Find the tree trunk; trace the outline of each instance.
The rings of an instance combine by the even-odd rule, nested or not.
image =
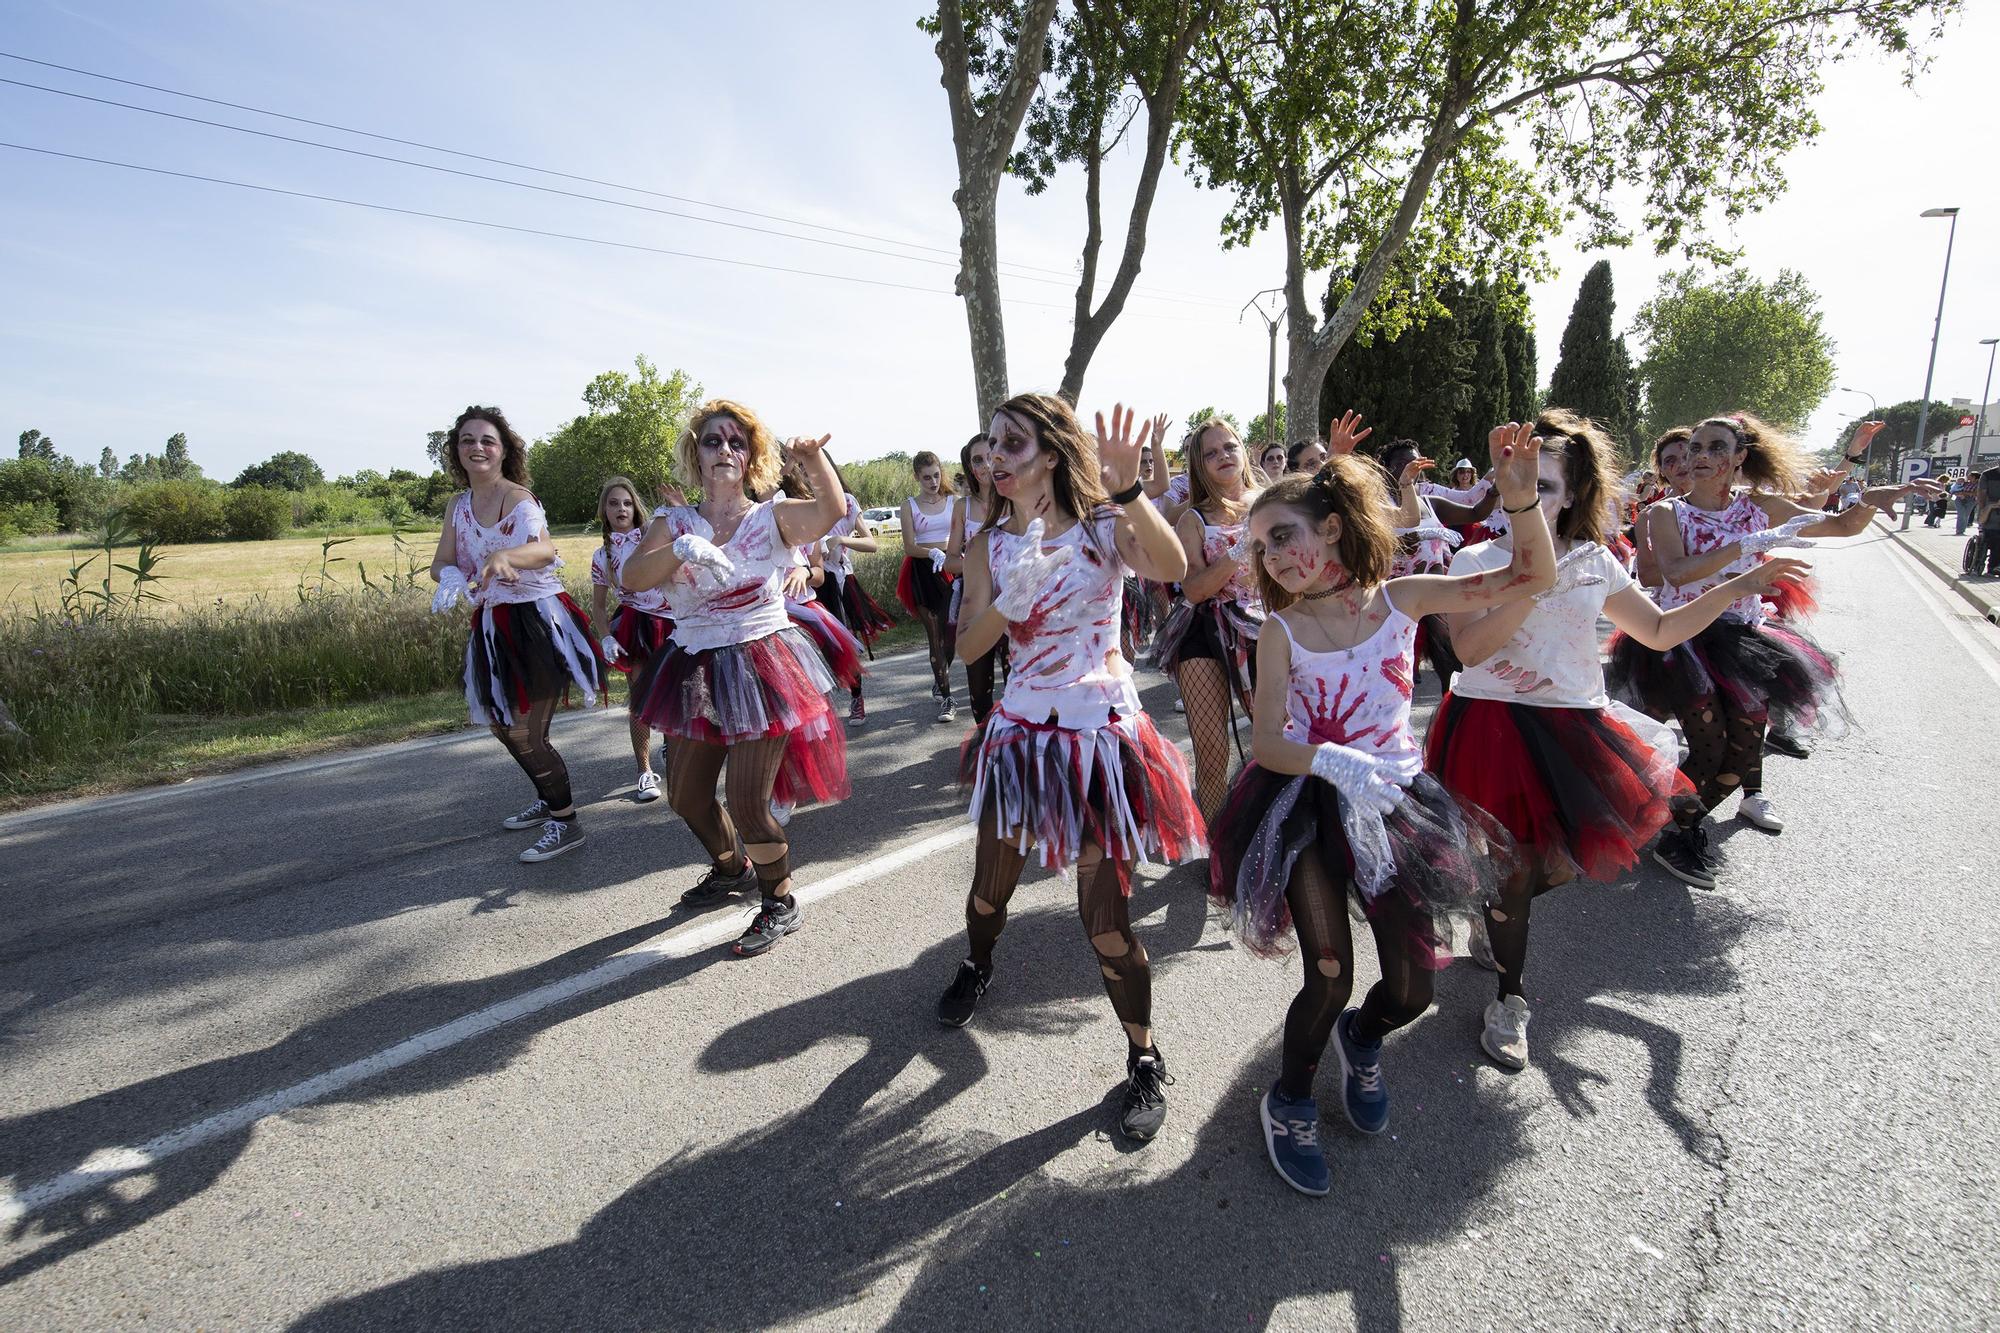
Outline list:
[[[954,194],[961,218],[961,267],[954,286],[965,305],[972,353],[977,420],[980,429],[990,421],[996,408],[1008,398],[1008,375],[1003,316],[997,270],[996,188],[961,189]]]

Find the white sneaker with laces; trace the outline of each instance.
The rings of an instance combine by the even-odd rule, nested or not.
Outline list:
[[[528,863],[535,863],[551,859],[572,850],[584,841],[584,835],[579,822],[573,818],[563,819],[550,818],[545,822],[542,834],[534,844],[520,853],[518,860]]]
[[[1769,799],[1761,793],[1750,793],[1743,796],[1737,812],[1738,817],[1760,829],[1774,834],[1781,833],[1784,827],[1784,821]]]
[[[1530,1008],[1520,996],[1511,995],[1487,1005],[1484,1015],[1484,1029],[1480,1038],[1482,1047],[1493,1060],[1505,1067],[1516,1070],[1524,1069],[1528,1062],[1527,1027],[1532,1014]]]
[[[635,802],[646,803],[659,799],[660,794],[660,780],[657,774],[650,770],[640,775],[634,797]]]

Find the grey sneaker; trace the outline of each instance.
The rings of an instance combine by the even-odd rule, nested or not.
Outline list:
[[[568,820],[549,818],[544,824],[542,834],[534,844],[520,853],[518,860],[528,863],[535,863],[551,859],[572,850],[584,842],[584,835],[579,822],[572,818]]]
[[[1532,1013],[1522,996],[1511,995],[1488,1004],[1484,1014],[1484,1029],[1480,1039],[1483,1050],[1497,1063],[1511,1070],[1523,1070],[1528,1062],[1527,1027]]]
[[[550,818],[550,809],[546,801],[538,800],[531,805],[518,813],[503,820],[502,827],[510,831],[521,831],[539,826]]]
[[[1486,918],[1483,913],[1472,918],[1469,924],[1467,949],[1469,960],[1482,969],[1497,972],[1498,968],[1492,949]]]
[[[782,901],[766,898],[751,925],[734,945],[734,952],[741,957],[755,956],[767,951],[783,938],[799,929],[802,923],[802,913],[794,900]]]
[[[698,882],[682,894],[679,902],[682,907],[696,907],[708,905],[743,889],[757,887],[757,880],[753,866],[745,855],[739,872],[729,873],[713,865]],[[744,855],[739,847],[738,855]]]

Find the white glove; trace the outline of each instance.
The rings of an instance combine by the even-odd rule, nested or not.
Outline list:
[[[1020,548],[998,573],[1001,591],[994,603],[1006,620],[1016,622],[1029,615],[1039,594],[1055,577],[1072,556],[1074,548],[1065,546],[1045,555],[1041,549],[1044,526],[1042,520],[1038,518],[1030,522]]]
[[[607,662],[615,662],[624,655],[624,650],[613,634],[607,634],[600,640],[600,646],[604,657]]]
[[[1421,769],[1421,759],[1413,755],[1396,758],[1373,755],[1338,743],[1324,742],[1316,746],[1312,766],[1313,775],[1333,785],[1347,802],[1379,816],[1392,812],[1406,796],[1405,789]]]
[[[1586,561],[1578,560],[1559,563],[1555,583],[1551,588],[1533,597],[1534,602],[1539,603],[1547,599],[1561,596],[1578,588],[1600,585],[1605,582],[1603,575],[1587,571]]]
[[[1395,530],[1397,537],[1409,536],[1421,541],[1439,541],[1455,546],[1461,543],[1463,539],[1460,534],[1449,528],[1439,525],[1423,524],[1412,528],[1399,528]]]
[[[946,554],[942,549],[934,548],[928,548],[928,555],[933,572],[942,573],[947,560]]]
[[[1253,544],[1248,524],[1245,523],[1241,532],[1228,545],[1225,552],[1227,558],[1239,565],[1246,566],[1251,562]]]
[[[690,567],[697,580],[706,577],[713,586],[719,587],[735,573],[734,566],[722,550],[706,539],[694,533],[686,533],[677,538],[670,549],[682,564]]]
[[[438,584],[432,603],[432,612],[437,615],[448,611],[460,600],[471,600],[466,575],[455,565],[445,567],[438,574]]]
[[[1741,538],[1738,544],[1743,556],[1757,555],[1778,547],[1792,547],[1809,548],[1816,545],[1816,541],[1799,535],[1803,528],[1821,520],[1822,514],[1801,514],[1776,527]]]

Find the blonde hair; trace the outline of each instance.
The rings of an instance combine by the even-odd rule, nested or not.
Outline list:
[[[1202,459],[1202,438],[1209,429],[1218,427],[1229,432],[1244,453],[1245,479],[1246,490],[1263,483],[1264,475],[1258,463],[1250,457],[1240,437],[1230,423],[1218,417],[1210,416],[1199,421],[1182,441],[1189,487],[1188,508],[1206,514],[1210,502],[1223,499],[1211,486]]]
[[[707,424],[716,417],[727,416],[736,421],[747,433],[749,453],[744,471],[743,489],[747,497],[766,496],[778,485],[783,469],[782,450],[768,428],[750,409],[732,400],[718,398],[705,401],[692,415],[676,446],[675,471],[685,486],[704,490],[699,463],[699,440]]]
[[[1390,518],[1392,508],[1380,467],[1370,460],[1353,455],[1333,456],[1314,474],[1289,473],[1259,493],[1249,513],[1280,505],[1290,506],[1309,518],[1316,530],[1330,514],[1341,517],[1341,530],[1337,545],[1340,562],[1359,587],[1370,587],[1387,579],[1399,546]],[[1255,578],[1266,608],[1275,613],[1297,600],[1268,574],[1261,554],[1255,561]]]
[[[1713,425],[1729,429],[1746,452],[1739,469],[1754,489],[1789,494],[1801,490],[1810,471],[1804,451],[1797,442],[1774,426],[1749,413],[1737,412],[1706,418],[1696,428]]]

